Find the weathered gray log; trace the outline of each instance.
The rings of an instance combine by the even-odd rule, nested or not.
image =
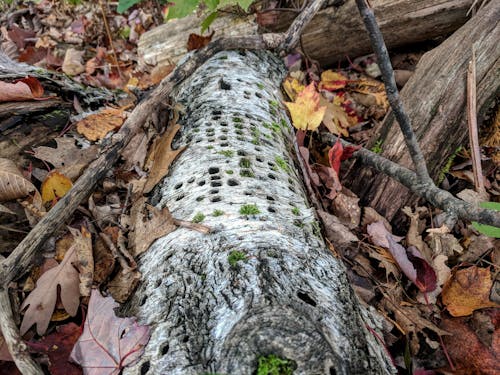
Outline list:
[[[200,374],[205,372],[237,375],[255,373],[259,356],[272,354],[295,361],[297,368],[294,374],[375,374],[390,373],[392,369],[382,347],[366,329],[360,305],[349,284],[343,265],[324,244],[313,211],[309,206],[301,178],[294,165],[293,137],[290,125],[281,104],[280,83],[285,72],[280,61],[270,53],[221,52],[210,59],[183,83],[175,98],[186,107],[186,114],[181,118],[182,134],[176,144],[188,146],[171,168],[171,174],[162,184],[159,207],[168,206],[175,218],[190,220],[197,214],[205,215],[204,223],[216,230],[208,235],[181,228],[154,243],[138,260],[142,283],[126,310],[152,327],[152,337],[140,362],[131,369],[126,369],[124,374]],[[243,214],[248,207],[256,207],[260,212]],[[238,261],[238,254],[245,258]]]
[[[492,1],[480,11],[468,22],[439,46],[422,57],[415,72],[401,92],[402,101],[411,121],[427,163],[429,173],[436,182],[444,165],[459,146],[467,143],[468,135],[466,121],[466,77],[467,67],[471,57],[473,43],[476,49],[477,104],[479,121],[490,107],[498,96],[500,84],[500,29],[500,2]],[[383,175],[374,176],[370,169],[353,168],[351,174],[346,180],[346,184],[360,196],[364,204],[369,204],[391,221],[401,208],[415,202],[416,197],[396,181]],[[408,168],[413,167],[401,132],[393,116],[389,114],[371,141],[372,146],[377,141],[382,142],[383,156]]]
[[[388,47],[393,48],[449,35],[467,21],[467,12],[474,0],[377,0],[370,2],[374,9]],[[371,47],[354,0],[347,0],[342,6],[332,5],[320,11],[306,28],[302,36],[302,44],[307,55],[324,65],[332,64],[348,56],[352,58],[371,52]],[[177,62],[186,52],[189,33],[199,33],[202,19],[194,15],[180,20],[173,20],[142,35],[139,41],[138,50],[140,62],[152,65],[167,65]],[[215,31],[214,40],[223,36],[256,34],[257,28],[253,16],[243,19],[228,14],[220,17],[212,26]],[[296,14],[292,12],[278,12],[278,21],[269,31],[284,31],[289,27]]]

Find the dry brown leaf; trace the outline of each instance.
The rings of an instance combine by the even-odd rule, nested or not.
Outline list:
[[[76,249],[77,260],[78,260],[77,266],[79,273],[79,281],[80,279],[79,287],[80,295],[86,297],[90,297],[93,280],[94,266],[94,261],[92,251],[92,242],[91,235],[83,225],[80,231],[73,228],[68,228],[73,236]]]
[[[13,359],[9,351],[6,342],[0,330],[0,361],[13,361]]]
[[[361,210],[358,204],[359,198],[352,192],[348,189],[342,186],[342,190],[337,194],[332,202],[332,206],[333,212],[339,219],[341,223],[352,229],[356,228],[359,224],[361,215]]]
[[[29,77],[27,79],[21,80],[15,83],[11,83],[0,81],[0,102],[18,101],[22,101],[34,99],[41,97],[43,93],[43,89],[39,83],[35,78]],[[34,82],[35,79],[38,84],[37,86],[33,84]],[[41,93],[39,92],[41,87]]]
[[[23,176],[13,161],[5,158],[0,158],[0,201],[8,201],[13,200],[27,196],[31,192],[36,190],[35,186]]]
[[[390,252],[386,249],[381,247],[377,247],[368,253],[368,256],[379,261],[380,263],[379,265],[386,270],[386,279],[389,280],[389,276],[392,274],[396,280],[400,278],[401,272],[396,263],[393,257]]]
[[[59,137],[54,139],[57,144],[57,148],[43,146],[37,147],[33,149],[34,153],[33,156],[37,158],[48,162],[58,169],[58,171],[74,181],[79,176],[83,170],[91,161],[95,159],[98,151],[98,145],[92,145],[84,149],[77,147],[73,138],[65,137]]]
[[[144,193],[149,193],[164,176],[166,176],[173,161],[187,148],[184,146],[176,150],[172,150],[171,145],[173,139],[181,127],[177,124],[167,126],[166,132],[160,137],[156,139],[152,147],[152,150],[148,159],[148,165],[151,165],[148,179],[144,188]]]
[[[131,218],[133,225],[133,230],[129,236],[130,242],[132,245],[132,249],[131,253],[135,257],[147,250],[152,243],[157,239],[175,230],[178,227],[174,224],[174,220],[166,206],[161,210],[146,203],[146,198],[141,196],[134,204],[131,210]]]
[[[94,283],[99,285],[108,279],[108,278],[114,270],[115,264],[115,259],[111,251],[102,238],[98,236],[95,242],[94,249]],[[103,231],[107,233],[107,228]]]
[[[147,149],[150,138],[145,132],[140,132],[135,135],[124,149],[122,150],[121,155],[124,162],[123,169],[127,171],[134,169],[136,167],[143,168],[145,159],[147,155]]]
[[[474,266],[456,271],[448,283],[444,286],[442,294],[442,301],[452,316],[457,317],[470,315],[475,310],[490,307],[496,307],[500,306],[489,300],[490,291],[492,286],[491,274],[489,269]]]
[[[54,204],[70,190],[72,186],[72,183],[70,179],[57,171],[51,171],[46,177],[41,186],[42,201],[44,205],[45,203],[51,202]]]
[[[141,273],[135,270],[129,270],[125,271],[121,269],[117,274],[108,284],[108,290],[111,295],[117,302],[122,303],[126,302],[137,286],[141,278]]]
[[[102,139],[110,132],[120,128],[124,121],[124,109],[119,109],[109,108],[103,110],[98,113],[89,115],[77,123],[77,131],[91,141],[96,141]]]
[[[76,252],[76,246],[72,246],[66,254],[62,262],[57,266],[47,271],[38,279],[36,287],[23,302],[21,309],[28,307],[25,313],[20,329],[21,335],[24,335],[33,324],[37,324],[37,333],[42,336],[47,330],[57,299],[59,288],[61,301],[66,311],[72,316],[76,315],[79,304],[79,280],[78,273],[72,264],[77,261]]]
[[[82,62],[82,58],[85,51],[79,51],[72,48],[68,48],[65,54],[64,61],[62,65],[62,71],[66,74],[72,76],[77,75],[85,71],[85,67]]]
[[[320,98],[320,105],[326,107],[323,119],[323,123],[328,129],[332,133],[337,135],[341,135],[346,137],[349,136],[348,128],[357,124],[358,122],[357,117],[348,115],[345,110],[341,105],[343,101],[342,97],[336,96],[333,102],[330,102],[321,95]]]
[[[358,242],[358,239],[345,225],[340,222],[339,218],[327,212],[322,210],[318,210],[317,212],[319,216],[323,223],[325,229],[326,235],[330,242],[336,246],[344,247],[349,245],[354,242]]]

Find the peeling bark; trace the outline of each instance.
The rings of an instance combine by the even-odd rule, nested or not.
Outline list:
[[[181,85],[175,99],[186,107],[186,113],[180,120],[182,132],[176,144],[189,146],[172,166],[170,176],[163,181],[156,198],[159,207],[168,206],[174,216],[183,220],[191,220],[198,213],[205,215],[204,223],[215,230],[207,235],[181,228],[155,242],[137,261],[143,277],[142,284],[125,310],[152,327],[152,337],[140,362],[130,369],[125,369],[124,374],[251,374],[256,371],[259,356],[272,354],[295,361],[295,374],[385,374],[393,371],[381,345],[364,325],[377,329],[377,321],[361,307],[349,284],[343,265],[325,245],[312,209],[308,203],[302,181],[294,165],[293,133],[281,103],[280,83],[285,73],[282,63],[269,53],[221,52],[210,59]],[[245,205],[255,205],[260,212],[244,214]]]

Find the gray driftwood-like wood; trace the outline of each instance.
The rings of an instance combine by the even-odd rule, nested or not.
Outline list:
[[[373,7],[388,47],[393,48],[448,35],[457,29],[467,21],[466,13],[474,1],[470,0],[370,0]],[[352,58],[371,52],[371,46],[354,0],[347,0],[342,6],[331,5],[320,11],[306,28],[302,36],[302,44],[306,53],[312,58],[317,60],[324,66],[343,60],[348,56]],[[154,65],[167,65],[177,62],[187,52],[187,41],[190,33],[200,33],[200,24],[202,19],[195,15],[179,20],[173,20],[142,35],[138,45],[139,62]],[[215,32],[214,39],[237,35],[253,35],[258,32],[253,15],[243,20],[230,14],[223,15],[211,25]],[[287,30],[297,13],[291,12],[279,12],[278,22],[269,31],[274,32]]]
[[[500,26],[500,3],[493,1],[476,14],[473,18],[438,47],[424,55],[420,61],[415,72],[401,92],[403,104],[411,121],[427,163],[429,173],[436,182],[444,165],[459,146],[467,143],[468,135],[466,121],[466,72],[472,53],[472,44],[476,47],[477,104],[479,120],[490,109],[499,92],[500,78]],[[389,220],[393,219],[401,207],[415,202],[416,196],[409,193],[407,189],[393,179],[380,174],[374,177],[372,170],[367,169],[353,168],[345,182],[362,198],[363,203],[368,203]],[[406,167],[412,168],[412,163],[401,132],[393,116],[389,114],[385,121],[372,139],[372,144],[379,140],[382,141],[383,156]]]
[[[189,221],[197,214],[205,215],[204,224],[214,228],[212,233],[204,234],[184,228],[180,228],[155,242],[138,260],[139,269],[143,276],[142,283],[126,310],[127,314],[137,315],[141,323],[152,325],[152,336],[140,361],[132,368],[125,369],[123,374],[192,374],[213,373],[234,375],[255,373],[259,356],[272,354],[294,361],[297,367],[294,374],[384,374],[393,372],[382,346],[364,326],[376,327],[376,323],[363,320],[362,315],[368,316],[351,289],[342,263],[325,245],[312,209],[308,203],[303,183],[294,165],[293,133],[281,103],[280,84],[285,72],[281,62],[269,52],[220,52],[209,60],[184,82],[175,95],[175,99],[186,107],[185,114],[179,121],[183,128],[175,146],[188,146],[171,167],[171,172],[161,185],[157,198],[159,207],[168,206],[174,216]],[[241,211],[253,204],[260,212],[246,215]],[[236,254],[240,254],[245,258],[230,260]]]

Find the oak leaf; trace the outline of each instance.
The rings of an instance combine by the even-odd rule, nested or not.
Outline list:
[[[311,83],[301,92],[297,96],[295,102],[285,102],[285,104],[289,109],[293,125],[300,130],[316,130],[322,122],[326,110],[326,106],[320,106],[320,96],[315,88],[314,83]]]
[[[67,312],[72,316],[76,315],[79,304],[79,278],[78,273],[72,264],[77,262],[76,250],[76,246],[72,246],[67,252],[59,265],[50,269],[40,276],[37,282],[36,287],[23,302],[21,309],[28,307],[25,313],[20,330],[22,336],[33,324],[37,324],[37,333],[42,336],[47,330],[57,300],[58,290],[60,288],[60,297],[62,304]]]
[[[110,297],[102,297],[99,291],[93,289],[91,295],[83,333],[72,350],[70,359],[81,366],[85,374],[103,374],[118,375],[122,369],[135,363],[141,356],[150,337],[150,328],[146,326],[141,326],[137,324],[134,318],[117,318],[113,309],[119,305]]]

